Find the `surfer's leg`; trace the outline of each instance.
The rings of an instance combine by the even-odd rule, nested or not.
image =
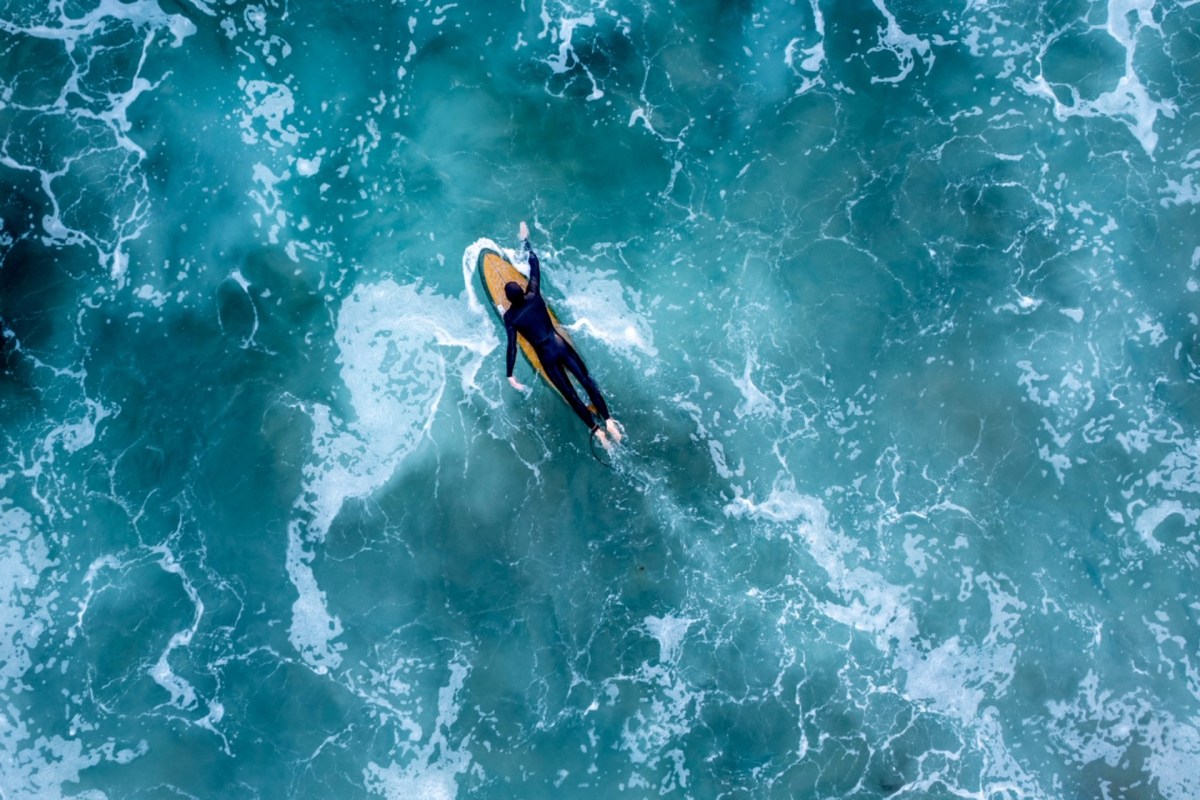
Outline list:
[[[563,362],[565,367],[579,382],[583,387],[600,418],[607,421],[611,416],[604,399],[598,387],[588,372],[586,365],[570,345],[566,344]]]
[[[551,382],[566,400],[572,409],[590,430],[597,427],[593,414],[581,400],[575,388],[565,374],[559,357],[555,357],[551,354],[539,354],[540,360]]]

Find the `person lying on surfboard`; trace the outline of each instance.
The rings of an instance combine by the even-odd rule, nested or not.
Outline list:
[[[515,282],[508,282],[503,289],[511,307],[503,315],[507,339],[506,365],[508,382],[518,391],[529,391],[513,375],[517,346],[517,334],[524,336],[534,349],[548,377],[577,415],[606,448],[609,443],[604,432],[612,436],[613,442],[620,442],[622,435],[620,427],[611,416],[604,399],[582,359],[571,345],[556,329],[540,292],[540,265],[536,254],[531,247],[527,225],[522,221],[518,231],[529,259],[530,270],[527,290]],[[567,376],[568,371],[583,387],[596,413],[584,404]],[[596,420],[597,415],[604,424],[603,430]]]

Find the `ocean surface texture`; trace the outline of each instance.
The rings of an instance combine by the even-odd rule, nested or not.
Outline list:
[[[0,33],[0,798],[672,798],[1196,800],[1200,791],[1200,8],[1199,0],[346,0],[2,0]],[[526,219],[542,258],[545,289],[629,436],[603,466],[573,413],[519,360],[525,396],[504,381],[504,335],[475,271],[483,248],[499,247],[524,268],[515,232]]]

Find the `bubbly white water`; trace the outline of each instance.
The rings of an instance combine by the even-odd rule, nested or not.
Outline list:
[[[0,793],[5,797],[651,797],[1193,797],[1200,793],[1200,607],[1192,590],[1200,560],[1200,473],[1196,103],[1200,4],[1123,0],[1079,6],[761,3],[651,5],[614,1],[352,5],[286,2],[55,0],[0,9],[0,611]],[[519,363],[529,396],[503,381],[503,330],[478,289],[478,253],[495,248],[524,268],[514,231],[525,218],[542,257],[545,289],[629,436],[601,467],[572,413]]]

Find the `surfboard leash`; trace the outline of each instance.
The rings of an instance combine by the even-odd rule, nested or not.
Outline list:
[[[611,463],[605,461],[597,454],[596,447],[596,435],[601,428],[597,427],[590,432],[589,443],[592,456],[596,461],[611,470],[613,469]]]

